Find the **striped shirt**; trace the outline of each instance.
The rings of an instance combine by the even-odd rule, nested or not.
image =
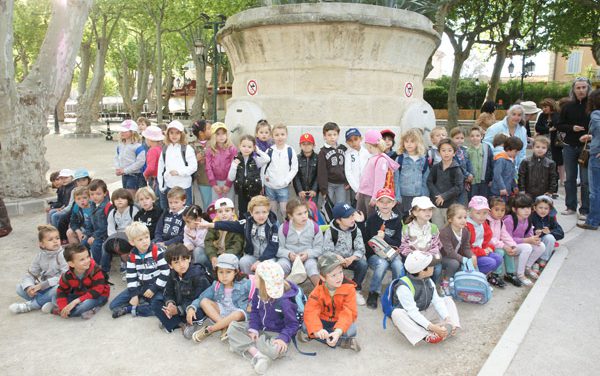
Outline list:
[[[143,294],[146,290],[150,289],[154,294],[158,293],[162,293],[166,285],[170,271],[169,267],[164,256],[165,250],[155,244],[151,243],[148,250],[144,253],[140,253],[138,249],[133,248],[128,258],[126,276],[128,289],[131,297],[137,296]]]

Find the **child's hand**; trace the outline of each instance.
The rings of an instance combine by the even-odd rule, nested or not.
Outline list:
[[[229,187],[225,185],[225,186],[222,187],[222,194],[226,194],[230,191],[230,187]]]
[[[258,261],[256,261],[251,267],[251,271],[255,272],[253,271],[255,271],[257,267],[260,262]]]
[[[27,294],[31,297],[34,297],[38,292],[41,288],[40,285],[33,285],[35,286],[31,286],[26,290]]]
[[[139,304],[139,299],[137,295],[133,297],[129,300],[130,305],[134,306],[138,306]]]
[[[535,235],[538,236],[541,234],[543,230],[541,229],[536,229],[535,231]]]
[[[436,334],[442,338],[446,338],[448,334],[446,327],[444,326],[432,324],[430,324],[428,328],[428,329]]]
[[[240,164],[240,160],[236,158],[232,161],[232,165],[237,166]]]
[[[501,196],[508,196],[508,193],[506,189],[503,189],[499,191],[500,195]]]
[[[544,227],[542,231],[544,234],[548,234],[550,233],[550,229],[548,227]]]
[[[348,268],[356,259],[356,257],[355,256],[351,256],[349,257],[344,259],[344,267]]]
[[[259,337],[257,332],[255,331],[250,331],[249,330],[248,335],[253,342],[256,342],[258,338]]]
[[[309,196],[312,198],[314,198],[317,194],[316,192],[311,190],[312,191],[308,191]]]
[[[314,336],[319,339],[324,340],[329,337],[329,333],[327,330],[323,329],[320,330],[314,333]]]
[[[89,237],[87,241],[88,245],[90,245],[90,247],[93,243],[95,239],[93,238],[95,237]]]
[[[289,252],[288,256],[291,262],[293,263],[295,260],[297,256],[294,252]]]
[[[308,258],[308,252],[303,252],[298,255],[301,259],[302,262],[305,262]]]
[[[189,325],[192,325],[194,320],[196,320],[196,310],[192,308],[188,308],[186,314],[186,320]]]
[[[123,168],[120,168],[116,169],[116,174],[117,176],[121,176],[124,175],[124,170]]]
[[[374,207],[375,207],[376,203],[376,200],[372,199],[371,199],[369,203],[369,206]]]
[[[328,345],[331,347],[335,347],[342,333],[341,330],[337,329],[330,333],[326,341],[327,345]]]
[[[506,253],[510,256],[515,256],[516,254],[516,248],[514,247],[506,247]]]
[[[300,200],[305,200],[307,195],[307,192],[305,191],[299,191],[298,194],[298,198],[302,199]]]
[[[148,289],[144,292],[143,296],[148,299],[150,299],[154,296],[154,292],[152,290]]]
[[[469,175],[466,180],[466,182],[470,184],[470,182],[471,184],[474,178],[473,175]]]
[[[204,220],[200,220],[202,221],[198,222],[198,228],[203,229],[214,228],[214,224]],[[216,267],[216,262],[215,265]],[[216,261],[216,258],[215,259]]]
[[[214,187],[213,185],[213,190],[214,190],[216,194],[220,196],[222,193],[222,191],[221,186],[215,185]]]
[[[350,188],[350,185],[346,184],[348,185],[344,185],[344,189],[347,190],[351,189]]]
[[[171,172],[170,170],[170,175],[173,176],[179,176],[179,174],[177,170],[172,170]]]
[[[79,239],[80,242],[83,241],[83,240],[85,236],[81,230],[76,230],[76,234],[78,239]]]
[[[435,198],[435,202],[437,206],[442,206],[444,204],[444,200],[442,196],[441,195],[437,195]]]
[[[490,255],[488,254],[493,253],[493,250],[492,249],[488,247],[489,248],[485,248],[486,255]]]
[[[379,237],[383,239],[385,235],[385,232],[380,230],[380,231],[377,232],[377,237]]]
[[[354,218],[356,222],[363,222],[365,220],[364,213],[361,212],[363,211],[356,210],[354,214]]]
[[[75,308],[80,302],[79,298],[74,300],[61,310],[60,314],[62,318],[68,318],[69,315],[73,308]]]
[[[276,348],[279,354],[282,354],[286,352],[288,347],[286,343],[282,340],[280,339],[276,339],[272,341],[272,343]]]

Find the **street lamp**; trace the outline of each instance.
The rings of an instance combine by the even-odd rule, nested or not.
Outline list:
[[[478,89],[478,88],[480,84],[479,78],[476,78],[474,82],[475,86],[476,86],[476,90],[473,97],[473,110],[474,108],[473,115],[473,120],[476,120],[477,108]]]
[[[524,97],[524,78],[532,76],[535,69],[535,63],[531,60],[526,63],[527,54],[532,55],[535,51],[535,45],[532,43],[528,44],[527,48],[523,49],[517,44],[515,43],[513,54],[518,55],[522,55],[522,64],[520,76],[520,99],[522,100]],[[511,61],[508,67],[509,74],[512,76],[515,67],[512,61]]]
[[[209,16],[205,14],[200,14],[205,21],[204,26],[205,29],[212,29],[213,33],[212,43],[213,55],[213,109],[212,108],[213,116],[213,122],[217,122],[217,112],[218,86],[218,67],[220,55],[223,51],[221,46],[217,42],[216,36],[219,30],[225,25],[226,17],[220,14],[216,16],[216,20],[211,20]],[[205,46],[199,43],[195,47],[197,52]]]

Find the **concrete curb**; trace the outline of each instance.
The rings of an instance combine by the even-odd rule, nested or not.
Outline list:
[[[5,201],[5,204],[8,214],[10,217],[23,215],[28,214],[43,213],[47,205],[48,199],[44,198],[27,198],[27,199],[12,201]]]
[[[580,234],[583,230],[576,227],[567,233],[560,246],[554,253],[540,277],[532,289],[511,321],[508,327],[496,345],[486,361],[478,373],[479,376],[500,376],[505,374],[525,337],[538,311],[569,253],[569,248],[563,244],[568,243]]]

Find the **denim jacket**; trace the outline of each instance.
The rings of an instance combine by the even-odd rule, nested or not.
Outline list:
[[[427,186],[427,179],[429,175],[428,161],[426,156],[421,156],[415,161],[406,153],[405,153],[397,157],[396,162],[400,165],[399,169],[395,171],[394,175],[395,185],[395,194],[397,199],[399,200],[401,196],[429,196],[429,192]]]
[[[246,312],[249,302],[250,302],[249,297],[251,290],[251,281],[245,277],[244,279],[234,282],[232,294],[232,301],[235,307]],[[202,299],[206,298],[216,302],[222,302],[224,298],[224,285],[218,281],[214,281],[211,286],[202,292],[199,297],[194,300],[187,308],[188,309],[192,308],[197,311],[202,300]]]
[[[502,152],[494,157],[493,170],[493,178],[491,188],[490,190],[492,194],[498,196],[501,190],[506,190],[509,196],[517,186],[515,178],[515,164],[513,160],[506,156],[506,154]]]

